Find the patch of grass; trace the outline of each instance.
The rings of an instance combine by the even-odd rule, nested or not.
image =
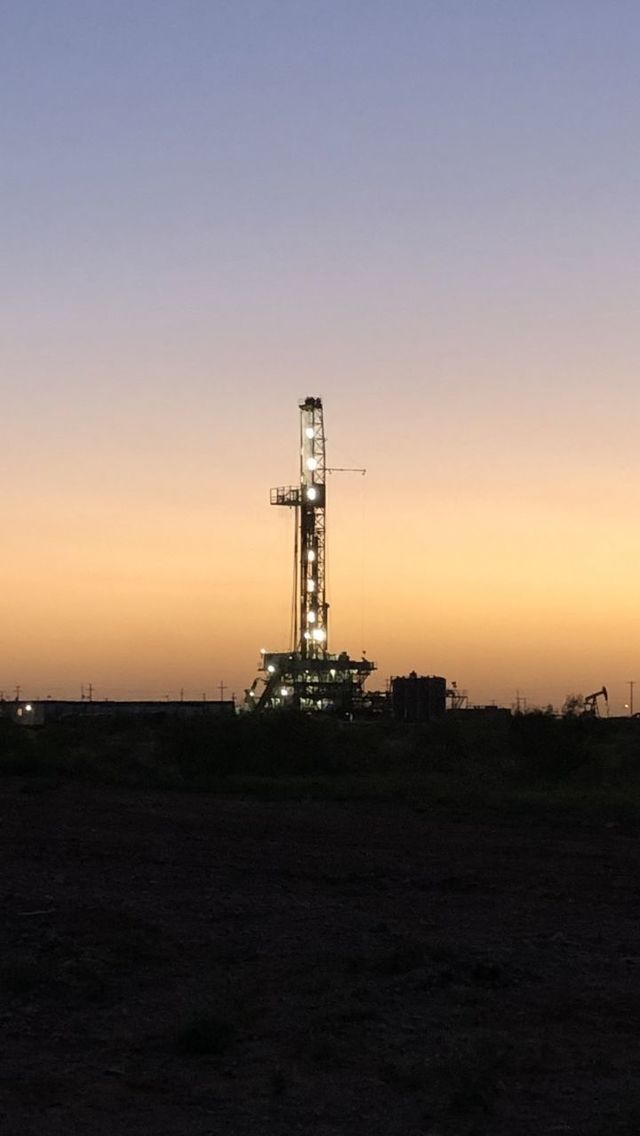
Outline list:
[[[445,1044],[437,1054],[423,1063],[423,1087],[429,1095],[437,1130],[445,1136],[473,1136],[490,1131],[489,1126],[501,1095],[513,1082],[525,1077],[529,1082],[543,1075],[555,1063],[544,1038],[521,1040],[514,1045],[507,1035],[482,1030],[470,1035],[460,1036]]]
[[[179,1052],[191,1056],[220,1056],[225,1052],[234,1040],[236,1031],[233,1023],[211,1012],[203,1012],[194,1016],[182,1026],[177,1035],[177,1047]]]
[[[523,817],[542,820],[547,807],[590,819],[609,814],[632,823],[640,816],[640,723],[630,720],[559,720],[541,713],[486,721],[462,714],[436,722],[413,725],[388,721],[350,723],[329,718],[285,713],[214,719],[84,719],[50,724],[35,732],[5,720],[0,720],[0,774],[21,774],[30,779],[74,778],[118,785],[237,794],[265,799],[402,800],[418,810],[456,817],[477,816],[480,809],[500,814],[505,824]]]
[[[500,964],[490,961],[479,960],[473,964],[468,975],[472,984],[489,987],[495,987],[503,984],[504,978],[503,968]]]
[[[640,1105],[632,1105],[626,1108],[624,1102],[620,1102],[620,1107],[605,1120],[602,1120],[598,1127],[593,1129],[593,1136],[610,1136],[614,1133],[618,1136],[636,1136],[640,1130]]]
[[[284,1071],[280,1068],[276,1068],[271,1072],[270,1079],[270,1090],[273,1097],[281,1097],[285,1094],[287,1086],[287,1080]]]
[[[438,940],[433,942],[408,939],[399,940],[388,945],[374,948],[369,952],[349,955],[345,960],[346,971],[350,974],[366,974],[384,978],[400,977],[415,971],[427,970],[432,979],[437,979],[444,974],[452,977],[452,968],[457,971],[464,968],[464,964],[459,960],[457,952],[448,944]]]
[[[424,1118],[441,1136],[468,1136],[485,1131],[511,1068],[508,1052],[496,1039],[483,1037],[458,1039],[433,1057],[402,1055],[393,1059],[383,1061],[379,1069],[379,1076],[391,1087],[402,1093],[411,1093],[425,1098],[429,1104],[429,1112]]]
[[[303,1045],[303,1051],[313,1065],[328,1071],[335,1070],[343,1070],[349,1066],[352,1060],[352,1051],[346,1041],[330,1028],[311,1028]]]
[[[452,951],[445,953],[439,944],[434,950],[429,944],[406,942],[380,952],[372,960],[369,968],[373,973],[383,976],[401,975],[436,964],[453,961],[454,955]]]
[[[21,959],[5,963],[0,970],[0,990],[7,994],[17,997],[25,996],[52,982],[54,977],[52,969],[48,962],[31,957],[25,957]]]

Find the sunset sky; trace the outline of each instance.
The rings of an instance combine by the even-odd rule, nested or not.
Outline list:
[[[98,697],[216,696],[220,680],[239,697],[254,677],[260,648],[287,648],[292,569],[292,515],[268,505],[268,488],[296,481],[299,398],[323,397],[330,465],[367,467],[367,475],[331,475],[328,520],[331,647],[377,661],[373,687],[412,669],[457,680],[475,702],[561,704],[566,694],[609,686],[613,712],[624,712],[629,680],[640,679],[640,7],[634,0],[6,0],[0,5],[2,510],[0,690],[74,697],[91,681]]]

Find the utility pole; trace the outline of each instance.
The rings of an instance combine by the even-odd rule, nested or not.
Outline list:
[[[218,688],[220,692],[220,701],[224,701],[224,692],[227,688],[223,681],[224,680],[221,680],[218,686]]]
[[[633,718],[633,689],[635,685],[635,680],[628,682],[629,688],[629,716]]]

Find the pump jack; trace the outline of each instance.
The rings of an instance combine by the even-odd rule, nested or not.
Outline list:
[[[605,705],[607,717],[609,712],[608,697],[607,688],[604,686],[599,690],[584,697],[584,715],[599,718],[600,714],[598,703],[598,698],[603,697]]]

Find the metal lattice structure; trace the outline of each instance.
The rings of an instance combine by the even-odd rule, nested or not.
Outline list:
[[[270,493],[270,504],[296,509],[295,549],[296,559],[294,610],[293,651],[288,652],[264,652],[261,661],[262,674],[247,693],[246,705],[252,709],[294,706],[300,709],[349,713],[362,697],[364,680],[376,667],[367,659],[351,660],[345,651],[336,656],[329,653],[328,632],[328,605],[326,595],[326,532],[327,464],[322,399],[308,396],[299,403],[300,419],[300,472],[298,485],[273,488]]]
[[[296,543],[298,552],[297,581],[297,592],[294,603],[296,618],[294,633],[295,650],[305,659],[322,659],[328,653],[328,606],[326,600],[325,541],[326,525],[326,450],[322,403],[320,398],[308,397],[300,405],[300,486],[271,489],[270,503],[298,509]]]

